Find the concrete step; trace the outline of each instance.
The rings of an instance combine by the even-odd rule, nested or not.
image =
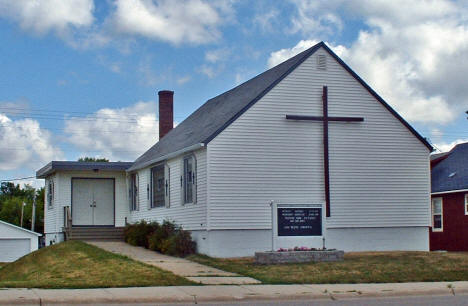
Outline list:
[[[124,227],[72,227],[70,240],[103,240],[120,241],[124,241]]]

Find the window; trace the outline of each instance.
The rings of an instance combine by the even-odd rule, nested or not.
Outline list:
[[[433,198],[432,201],[432,230],[435,231],[443,231],[443,205],[442,198]]]
[[[465,194],[465,204],[464,202],[465,215],[468,215],[468,194]]]
[[[48,181],[47,195],[47,199],[48,207],[51,208],[53,207],[54,191],[54,182],[52,178]]]
[[[138,190],[139,182],[139,178],[137,173],[133,173],[135,174],[131,174],[130,178],[129,191],[130,207],[130,211],[135,211],[139,209],[139,195]]]
[[[170,197],[170,179],[169,181],[170,173],[169,166],[166,164],[162,165],[159,165],[155,167],[151,168],[151,195],[150,206],[151,208],[167,206],[168,208],[170,205],[169,201]]]
[[[183,175],[181,176],[182,198],[182,204],[196,203],[196,160],[194,155],[190,155],[185,157],[184,156],[182,170],[183,168]]]

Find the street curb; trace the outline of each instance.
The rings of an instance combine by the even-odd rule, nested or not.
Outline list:
[[[163,303],[185,303],[235,301],[264,300],[319,299],[330,299],[334,300],[367,297],[385,297],[404,296],[468,294],[468,281],[460,282],[435,282],[368,284],[330,284],[308,285],[234,285],[200,286],[145,287],[120,288],[82,289],[12,289],[0,290],[0,304],[25,305],[66,304],[100,304]]]

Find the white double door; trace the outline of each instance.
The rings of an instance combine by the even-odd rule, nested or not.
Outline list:
[[[114,179],[102,179],[74,178],[72,181],[72,224],[80,226],[114,226]]]

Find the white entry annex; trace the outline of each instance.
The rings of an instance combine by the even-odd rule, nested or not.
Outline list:
[[[11,262],[15,261],[21,257],[26,255],[38,249],[39,240],[40,234],[23,228],[0,220],[0,262]]]
[[[347,251],[384,250],[429,250],[430,202],[429,154],[433,150],[429,143],[422,137],[357,75],[322,42],[244,83],[208,101],[172,130],[172,91],[160,91],[160,140],[119,176],[126,176],[127,184],[115,185],[116,194],[126,192],[127,200],[126,210],[116,217],[115,224],[123,224],[125,217],[128,222],[173,220],[191,232],[197,243],[199,252],[218,257],[251,256],[256,251],[298,246],[337,248]]]

